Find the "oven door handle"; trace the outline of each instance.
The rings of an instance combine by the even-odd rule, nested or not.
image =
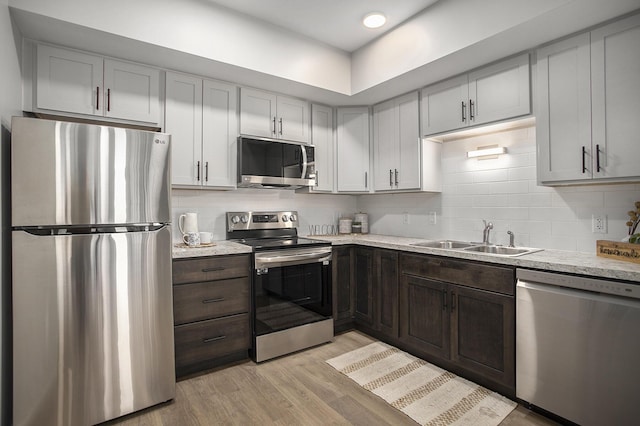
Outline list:
[[[272,267],[287,266],[300,264],[319,263],[331,261],[332,255],[329,251],[329,253],[307,253],[299,254],[270,256],[260,255],[255,255],[255,269],[260,269]]]

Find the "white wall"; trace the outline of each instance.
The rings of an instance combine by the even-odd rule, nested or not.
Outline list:
[[[296,210],[299,214],[299,235],[309,235],[309,225],[335,224],[341,214],[352,214],[356,212],[356,197],[347,195],[315,194],[300,194],[293,191],[285,190],[251,189],[239,189],[234,191],[221,192],[217,191],[177,190],[172,190],[172,216],[174,241],[180,242],[180,235],[177,224],[180,214],[188,212],[198,212],[199,231],[210,231],[214,233],[214,240],[226,240],[226,211],[255,211]]]
[[[9,0],[10,6],[26,11],[138,41],[233,65],[344,94],[350,94],[350,54],[308,38],[298,36],[284,29],[223,8],[205,0],[112,0],[108,1],[94,0]],[[57,31],[65,31],[64,26],[58,26]]]
[[[8,8],[8,0],[0,0],[0,121],[1,125],[0,134],[0,189],[2,204],[0,210],[0,275],[1,279],[0,292],[0,424],[9,424],[10,407],[8,403],[10,394],[9,379],[12,370],[9,364],[10,358],[10,343],[8,339],[8,329],[10,325],[8,316],[10,303],[9,292],[11,286],[9,262],[10,248],[10,212],[8,183],[9,165],[9,135],[11,116],[16,115],[21,115],[21,84],[19,63],[16,42],[14,36]]]
[[[567,187],[543,187],[536,184],[535,127],[526,127],[486,135],[446,141],[443,146],[443,192],[439,194],[405,194],[360,196],[357,205],[358,209],[369,212],[370,229],[375,233],[423,237],[432,239],[443,238],[482,241],[482,218],[495,223],[490,241],[502,244],[508,243],[507,229],[515,232],[516,245],[595,253],[596,239],[620,240],[627,235],[627,213],[640,198],[640,185],[634,184],[573,186]],[[493,144],[507,146],[508,154],[489,160],[467,159],[465,153],[470,149]],[[605,214],[608,219],[608,234],[595,234],[591,232],[591,214]],[[429,225],[427,213],[437,211],[437,225]],[[403,224],[403,213],[409,213],[409,225]]]

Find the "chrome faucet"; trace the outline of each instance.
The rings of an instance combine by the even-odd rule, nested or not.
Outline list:
[[[515,247],[514,242],[514,234],[513,232],[509,230],[507,233],[509,236],[509,247]]]
[[[483,236],[483,244],[489,244],[489,240],[490,230],[493,229],[493,223],[491,222],[487,223],[484,219],[483,221],[484,225]]]

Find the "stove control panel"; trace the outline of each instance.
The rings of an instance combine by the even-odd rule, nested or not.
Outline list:
[[[276,211],[274,212],[227,212],[227,223],[228,231],[249,230],[280,229],[298,228],[298,215],[296,211]]]

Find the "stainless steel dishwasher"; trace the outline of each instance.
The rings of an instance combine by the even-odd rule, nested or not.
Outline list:
[[[640,283],[623,283],[561,274],[517,269],[516,304],[517,317],[516,338],[516,396],[522,400],[581,425],[637,425],[640,418],[640,405],[637,398],[640,393]]]

